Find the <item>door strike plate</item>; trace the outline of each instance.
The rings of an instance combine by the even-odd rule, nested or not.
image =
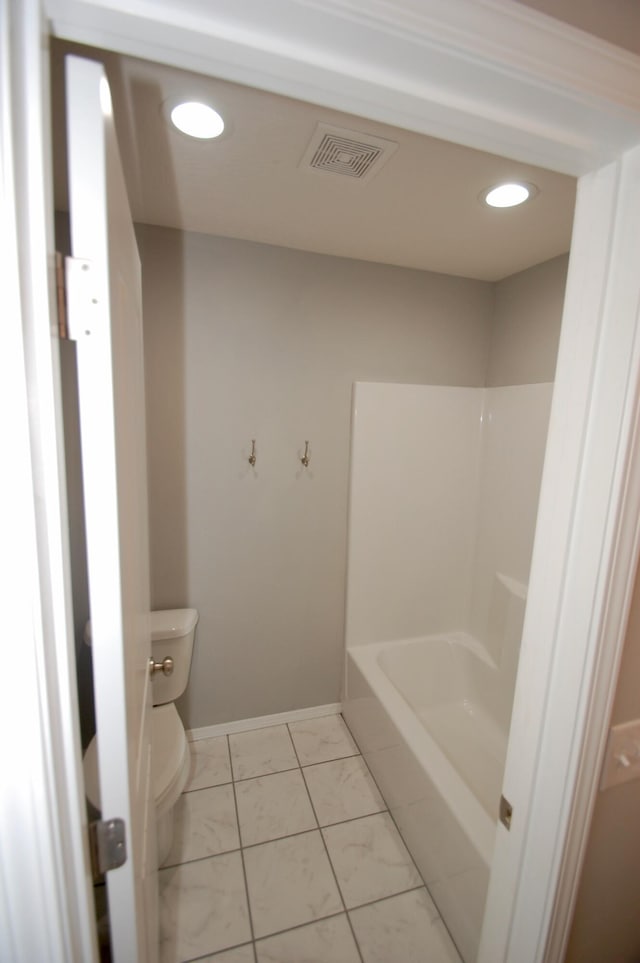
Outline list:
[[[501,795],[499,809],[499,816],[500,822],[504,825],[507,830],[510,830],[513,811],[513,807],[505,797]]]
[[[126,841],[126,827],[123,819],[117,818],[109,820],[97,821],[90,824],[89,831],[91,858],[94,879],[98,879],[110,870],[116,869],[124,864],[127,858]]]

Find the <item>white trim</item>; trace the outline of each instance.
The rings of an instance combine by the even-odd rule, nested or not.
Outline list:
[[[139,0],[47,0],[53,31],[59,36],[247,84],[573,174],[581,174],[613,159],[640,139],[640,58],[506,0],[313,0],[244,0],[236,5],[209,0],[186,0],[178,5]]]
[[[262,728],[308,720],[342,713],[342,703],[334,703],[258,717],[240,720],[187,730],[186,735],[190,742]]]
[[[636,511],[628,491],[628,453],[633,443],[640,369],[638,338],[640,282],[635,265],[635,219],[640,216],[640,147],[617,163],[580,180],[563,325],[518,678],[503,791],[515,809],[510,833],[499,826],[479,961],[544,959],[547,936],[555,948],[558,938],[550,926],[567,834],[585,832],[584,792],[589,793],[589,783],[583,784],[580,815],[574,804],[582,747],[596,740],[590,751],[592,793],[597,788],[599,747],[615,685],[615,671],[624,640],[626,608],[632,585],[637,547],[637,514],[625,517],[623,507]],[[574,899],[580,853],[574,853],[568,864],[575,874],[564,873],[561,903],[568,907]],[[609,605],[612,598],[623,604],[622,613]],[[514,894],[512,914],[504,889]]]
[[[598,792],[617,680],[625,639],[640,547],[640,282],[637,271],[637,226],[640,221],[640,146],[623,157],[616,171],[617,210],[608,245],[609,276],[604,285],[606,294],[602,325],[605,330],[600,351],[601,367],[595,373],[594,406],[602,413],[585,454],[582,475],[585,480],[594,480],[581,511],[588,516],[598,511],[594,490],[602,455],[608,443],[615,452],[600,555],[592,594],[595,601],[592,621],[585,628],[584,660],[579,649],[570,653],[566,647],[559,654],[555,676],[560,687],[565,663],[572,658],[586,672],[581,701],[575,712],[574,754],[575,790],[564,799],[566,834],[559,834],[557,846],[558,890],[555,905],[547,898],[549,938],[544,958],[548,963],[564,958],[582,865],[586,854],[591,819]],[[564,631],[575,636],[580,633],[574,614],[574,624]],[[578,592],[585,592],[584,564]],[[554,720],[548,712],[546,725],[552,732]],[[584,543],[577,549],[584,563]],[[631,259],[623,255],[635,251]],[[574,578],[580,578],[577,565]]]
[[[38,1],[1,4],[2,182],[3,265],[7,268],[5,298],[8,326],[2,352],[7,369],[0,381],[12,394],[1,403],[6,425],[18,436],[1,447],[10,454],[11,471],[5,473],[2,507],[6,515],[8,542],[3,548],[1,589],[13,591],[3,603],[3,630],[10,662],[9,681],[0,703],[4,717],[0,729],[7,743],[2,755],[4,771],[0,833],[3,857],[0,883],[8,913],[3,938],[12,942],[2,959],[97,961],[92,879],[89,866],[86,807],[83,786],[76,687],[57,338],[49,320],[54,317],[50,131],[46,25]]]

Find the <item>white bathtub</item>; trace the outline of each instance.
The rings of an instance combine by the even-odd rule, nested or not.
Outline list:
[[[481,645],[461,632],[414,640],[358,646],[348,650],[344,714],[465,963],[474,963],[477,953],[493,849],[506,750],[513,687],[509,665],[498,670]]]

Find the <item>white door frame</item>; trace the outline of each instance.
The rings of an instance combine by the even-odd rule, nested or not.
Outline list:
[[[48,64],[46,56],[46,24],[38,1],[0,3],[0,139],[3,330],[0,370],[0,442],[4,454],[0,506],[2,545],[0,568],[4,673],[0,712],[3,770],[0,802],[0,958],[15,963],[37,960],[98,962],[78,717],[60,394],[59,364],[54,315],[53,228],[48,111]]]
[[[638,350],[640,286],[635,233],[640,207],[637,146],[640,142],[640,59],[506,0],[215,0],[185,0],[177,5],[155,0],[45,0],[54,34],[267,89],[584,177],[580,183],[547,460],[545,468],[523,647],[525,662],[520,677],[504,788],[516,812],[511,833],[500,828],[483,938],[483,961],[561,960],[620,658],[638,548],[640,442],[635,431],[639,413],[640,360]],[[46,120],[48,106],[36,93],[28,108]],[[47,156],[40,160],[43,179],[50,179]]]

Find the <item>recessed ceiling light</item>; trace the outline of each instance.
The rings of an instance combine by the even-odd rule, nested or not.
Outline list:
[[[220,114],[211,107],[201,102],[191,101],[177,104],[170,110],[170,118],[174,126],[182,132],[192,137],[200,139],[212,139],[221,135],[224,129],[224,121]]]
[[[480,196],[483,201],[488,205],[492,207],[503,208],[511,207],[519,205],[532,198],[538,193],[538,189],[533,184],[522,182],[511,182],[501,184],[485,190]]]

